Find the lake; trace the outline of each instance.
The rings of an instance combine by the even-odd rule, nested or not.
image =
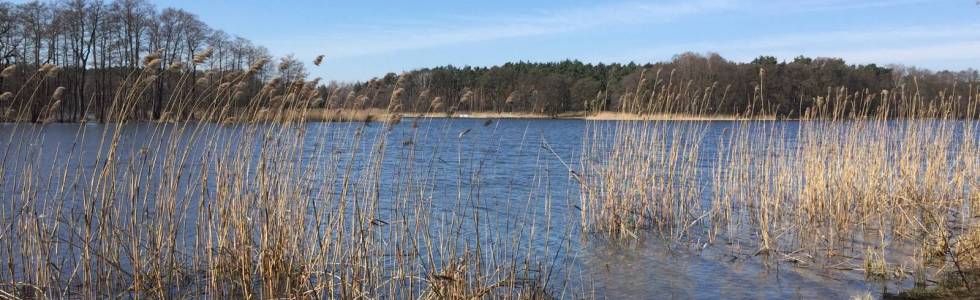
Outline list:
[[[291,208],[307,215],[306,225],[315,228],[340,228],[314,224],[315,214],[356,214],[349,193],[362,193],[362,199],[379,199],[363,209],[372,210],[371,223],[378,227],[379,244],[412,244],[403,236],[422,233],[450,236],[454,239],[433,241],[483,247],[483,257],[538,257],[552,266],[539,270],[547,276],[551,295],[570,297],[596,296],[604,298],[738,298],[795,299],[834,298],[895,293],[912,286],[912,278],[880,281],[867,279],[863,271],[816,265],[806,266],[757,254],[753,245],[735,240],[709,240],[705,233],[694,233],[682,239],[665,239],[652,234],[625,241],[582,231],[580,174],[589,130],[617,124],[611,121],[499,119],[405,119],[390,128],[381,123],[312,123],[283,128],[276,125],[156,124],[92,124],[0,124],[0,137],[6,138],[2,192],[5,227],[16,227],[9,221],[28,213],[58,212],[64,217],[46,224],[78,224],[88,198],[100,188],[133,191],[138,200],[120,198],[115,209],[156,216],[166,209],[154,200],[162,195],[175,199],[177,220],[202,220],[201,208],[229,193],[292,193],[308,200],[307,207]],[[801,121],[679,121],[663,123],[670,128],[695,127],[701,138],[683,141],[699,145],[695,188],[703,191],[699,211],[709,211],[721,148],[739,128],[760,128],[747,136],[762,136],[779,132],[778,139],[789,146],[798,143]],[[175,248],[195,248],[201,226],[175,226]],[[283,175],[296,190],[262,191],[263,173]],[[424,224],[411,219],[408,209],[423,210],[431,219]],[[63,228],[51,230],[66,241],[79,232]],[[118,178],[113,187],[90,184],[106,176]],[[110,150],[117,158],[109,175],[103,173]],[[22,264],[28,261],[7,250],[0,252],[3,261],[10,257]],[[299,138],[299,145],[281,153],[274,151],[279,144],[296,145],[291,138]],[[451,254],[433,253],[437,246],[416,254],[434,256],[436,261]],[[977,136],[954,130],[957,143]],[[248,179],[237,182],[222,182],[230,173]],[[57,257],[75,257],[65,246]],[[139,218],[119,216],[119,225]],[[0,276],[30,276],[17,270]],[[23,208],[26,199],[32,199],[33,210]],[[105,147],[118,137],[118,149]],[[122,258],[119,263],[131,267],[132,259]],[[398,247],[379,246],[381,253]],[[42,199],[63,199],[53,205]],[[901,121],[887,125],[902,128]],[[599,144],[612,142],[601,138]]]

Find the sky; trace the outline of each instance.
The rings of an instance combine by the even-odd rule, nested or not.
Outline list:
[[[790,60],[799,55],[814,57],[840,57],[851,63],[901,64],[940,70],[979,69],[980,63],[980,0],[808,0],[786,1],[736,0],[591,1],[573,0],[421,1],[333,0],[324,1],[304,0],[280,1],[256,0],[154,0],[158,7],[182,8],[196,14],[210,26],[251,40],[268,48],[274,56],[293,54],[306,62],[323,53],[326,61],[319,67],[309,66],[310,75],[329,81],[362,81],[388,73],[444,65],[492,66],[514,61],[546,62],[575,59],[590,63],[639,63],[665,61],[682,52],[716,52],[733,61],[749,61],[761,55],[772,55],[781,60]]]

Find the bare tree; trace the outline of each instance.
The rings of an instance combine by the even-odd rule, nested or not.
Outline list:
[[[43,63],[42,55],[43,43],[51,25],[51,13],[48,6],[38,1],[23,4],[17,7],[17,18],[23,27],[23,33],[28,41],[27,45],[30,49],[28,53],[27,47],[25,47],[25,56],[30,55],[33,60],[33,65],[39,65]]]
[[[11,64],[13,60],[17,55],[19,43],[15,36],[16,23],[14,7],[9,3],[0,3],[0,58],[4,67]]]
[[[71,50],[72,58],[71,57],[73,71],[78,74],[72,85],[73,94],[69,97],[74,98],[75,108],[79,119],[85,118],[87,106],[85,88],[87,83],[88,63],[95,45],[98,29],[103,13],[104,4],[98,0],[71,0],[63,4],[65,8],[61,9],[68,46]]]
[[[116,0],[112,5],[112,9],[120,15],[120,19],[123,31],[124,42],[122,46],[124,47],[126,64],[131,68],[135,68],[140,60],[140,53],[144,35],[148,22],[149,18],[154,12],[153,6],[145,0]]]
[[[0,105],[3,110],[17,110],[35,121],[52,116],[65,120],[84,120],[92,113],[102,121],[115,98],[114,93],[136,74],[152,66],[155,77],[152,87],[136,109],[141,117],[159,118],[168,109],[167,101],[175,96],[197,99],[197,84],[177,84],[186,74],[192,82],[197,82],[198,71],[204,69],[216,79],[248,68],[259,59],[271,59],[268,50],[242,37],[211,29],[194,15],[181,9],[166,8],[158,12],[152,4],[145,0],[76,0],[54,0],[50,2],[35,1],[18,4],[0,3],[0,70],[12,65],[25,65],[9,69],[0,80],[0,92],[6,92],[5,87],[33,84],[32,96],[22,97],[15,96]],[[241,91],[256,93],[276,70],[267,64],[254,72]],[[57,98],[61,101],[56,114],[40,115],[55,97],[48,97],[62,86]],[[285,70],[291,81],[305,79],[305,72],[298,63]],[[45,64],[57,65],[59,72],[51,72],[45,76],[16,76],[28,72],[16,70],[47,70],[52,67]],[[195,55],[209,48],[214,50],[205,63],[194,63]],[[155,63],[141,63],[149,53],[155,53]]]

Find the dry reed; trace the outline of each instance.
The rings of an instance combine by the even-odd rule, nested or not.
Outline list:
[[[330,130],[310,136],[311,120],[338,118],[344,120],[379,118],[393,129],[401,119],[357,115],[358,111],[316,111],[309,106],[318,98],[315,81],[279,87],[275,80],[252,99],[236,99],[236,86],[248,79],[248,73],[209,79],[200,86],[207,101],[198,101],[194,95],[175,93],[167,100],[159,123],[150,123],[145,136],[135,142],[122,130],[140,124],[139,102],[156,77],[152,70],[143,70],[117,90],[103,127],[80,126],[76,136],[80,142],[96,141],[96,148],[38,149],[43,143],[18,143],[16,137],[44,141],[46,131],[37,126],[17,124],[6,141],[0,176],[3,195],[11,195],[0,206],[0,259],[5,263],[0,275],[0,291],[7,297],[36,298],[175,297],[260,298],[543,298],[549,284],[540,266],[552,265],[551,257],[520,250],[520,239],[551,234],[528,215],[498,221],[528,229],[507,233],[486,233],[494,224],[480,218],[471,195],[479,195],[479,174],[467,174],[454,202],[461,210],[448,215],[434,209],[432,164],[416,162],[415,143],[408,143],[398,159],[386,156],[390,130],[372,130],[366,123],[333,123]],[[409,130],[414,139],[430,134],[414,124]],[[178,85],[196,84],[187,72],[179,78]],[[64,153],[56,161],[46,161],[40,153]],[[210,56],[211,49],[194,57],[198,65]],[[38,69],[40,78],[50,74],[52,67]],[[151,67],[158,58],[147,57],[146,66]],[[60,100],[64,87],[51,97]],[[398,176],[383,180],[391,171]]]

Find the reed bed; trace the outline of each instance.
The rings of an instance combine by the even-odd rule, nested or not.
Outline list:
[[[927,100],[913,85],[878,92],[831,89],[826,94],[811,100],[817,104],[798,121],[783,122],[753,119],[751,111],[739,119],[721,123],[713,132],[704,128],[708,122],[622,121],[610,123],[593,122],[588,126],[582,160],[582,223],[588,233],[638,240],[656,236],[672,244],[704,248],[718,243],[750,257],[764,255],[773,261],[845,271],[862,271],[870,278],[889,280],[913,277],[925,285],[926,269],[964,274],[977,271],[973,257],[977,246],[975,233],[980,224],[977,207],[980,196],[980,154],[977,116],[978,94],[963,95],[939,94]],[[674,99],[685,99],[688,106],[713,88],[696,90],[667,83],[644,89],[645,77],[626,103],[650,116],[671,112]],[[718,146],[701,143],[708,134],[717,135]],[[764,91],[761,87],[752,103],[764,104]],[[764,114],[769,110],[763,107],[754,110]]]
[[[753,124],[769,138],[760,139],[749,134],[736,134],[720,152],[729,155],[726,167],[715,170],[721,183],[713,200],[717,215],[727,225],[728,238],[733,238],[747,230],[752,233],[759,251],[774,251],[793,261],[815,261],[819,258],[829,259],[824,263],[854,265],[845,258],[863,252],[865,261],[892,259],[878,264],[889,269],[889,276],[912,271],[915,267],[897,265],[900,260],[949,252],[933,247],[954,239],[978,224],[975,209],[980,170],[977,166],[977,121],[956,118],[953,111],[929,109],[923,110],[914,109],[897,116],[889,116],[888,105],[883,105],[867,119],[845,117],[841,109],[850,106],[855,97],[841,93],[826,97],[839,109],[808,114],[795,132],[776,132],[766,124]],[[881,102],[913,103],[922,101],[915,93],[892,99],[886,91],[874,96]],[[954,98],[939,98],[931,103],[949,103]],[[864,267],[867,273],[880,273]]]
[[[704,102],[714,94],[715,86],[700,90],[692,88],[690,84],[678,84],[673,81],[673,73],[666,79],[661,78],[661,72],[657,71],[652,77],[645,70],[635,90],[624,95],[622,112],[639,115],[639,120],[613,122],[611,126],[606,123],[591,123],[586,132],[582,159],[581,192],[581,220],[584,231],[599,231],[617,238],[626,237],[636,238],[648,229],[665,238],[672,240],[683,238],[706,216],[702,204],[703,190],[700,184],[700,145],[707,129],[705,122],[676,123],[660,116],[675,114],[679,109],[705,111]]]
[[[0,298],[214,297],[219,298],[404,298],[443,299],[500,298],[545,298],[577,291],[549,272],[562,264],[552,255],[541,255],[531,244],[552,233],[549,221],[535,219],[531,213],[488,219],[475,208],[482,203],[479,170],[460,168],[455,199],[435,198],[435,160],[417,152],[415,142],[430,136],[457,136],[402,123],[412,140],[392,142],[390,135],[401,122],[396,106],[376,125],[360,122],[313,124],[316,82],[270,83],[256,96],[243,102],[237,90],[252,72],[225,77],[202,86],[205,98],[175,93],[169,100],[160,123],[136,123],[144,113],[134,109],[156,77],[154,67],[130,74],[130,80],[118,90],[104,126],[80,126],[74,142],[58,149],[41,149],[48,134],[44,126],[16,123],[4,145],[0,180],[4,201],[0,205]],[[136,139],[126,132],[134,127],[148,127],[147,134]],[[46,70],[39,70],[30,84],[43,85]],[[25,94],[37,88],[25,85],[14,97],[39,97]],[[532,203],[547,193],[514,197]],[[477,164],[461,153],[456,165]],[[195,84],[185,72],[179,84]],[[193,64],[204,63],[208,54],[201,54]],[[399,151],[390,150],[391,143],[403,143]],[[330,130],[312,131],[318,126],[331,126]],[[539,191],[548,186],[531,183]],[[498,230],[503,223],[513,230]]]
[[[980,123],[976,122],[980,92],[924,98],[913,85],[877,92],[835,89],[809,100],[817,103],[796,122],[774,121],[761,83],[749,111],[726,122],[720,133],[707,116],[692,115],[688,121],[666,120],[662,116],[691,111],[713,112],[705,103],[723,91],[713,86],[698,89],[657,72],[644,72],[638,85],[623,100],[620,113],[642,116],[637,120],[587,123],[579,165],[569,165],[547,144],[520,150],[536,157],[535,179],[511,184],[528,188],[528,194],[485,195],[482,180],[490,157],[464,150],[469,130],[458,132],[418,125],[426,119],[402,120],[401,105],[408,96],[398,83],[387,110],[361,115],[360,103],[352,103],[338,111],[317,109],[317,81],[269,82],[254,98],[242,99],[240,90],[255,72],[244,72],[198,82],[182,72],[178,85],[197,85],[204,95],[172,94],[158,122],[139,122],[147,113],[136,108],[158,75],[152,57],[118,89],[104,125],[79,127],[73,142],[47,149],[48,127],[19,123],[11,125],[0,162],[0,298],[210,297],[231,298],[410,298],[436,299],[588,297],[588,286],[569,286],[568,240],[576,233],[625,240],[659,238],[671,245],[728,247],[735,252],[799,266],[863,272],[871,279],[927,278],[927,269],[956,276],[971,294],[976,287],[980,192]],[[554,222],[547,164],[557,158],[578,184],[578,227]],[[0,98],[26,99],[27,107],[42,96],[55,100],[42,109],[46,120],[57,120],[59,94],[37,95],[54,67],[43,67],[20,90],[3,93]],[[484,210],[488,203],[505,203],[510,214],[490,215]],[[30,120],[31,110],[5,112],[5,121]],[[452,171],[440,167],[442,151],[455,154]],[[455,192],[449,198],[435,192],[448,183]],[[129,132],[140,125],[148,129],[136,140]],[[446,172],[454,173],[450,184],[439,178]],[[570,224],[575,217],[556,217]],[[203,53],[192,64],[208,60]]]

